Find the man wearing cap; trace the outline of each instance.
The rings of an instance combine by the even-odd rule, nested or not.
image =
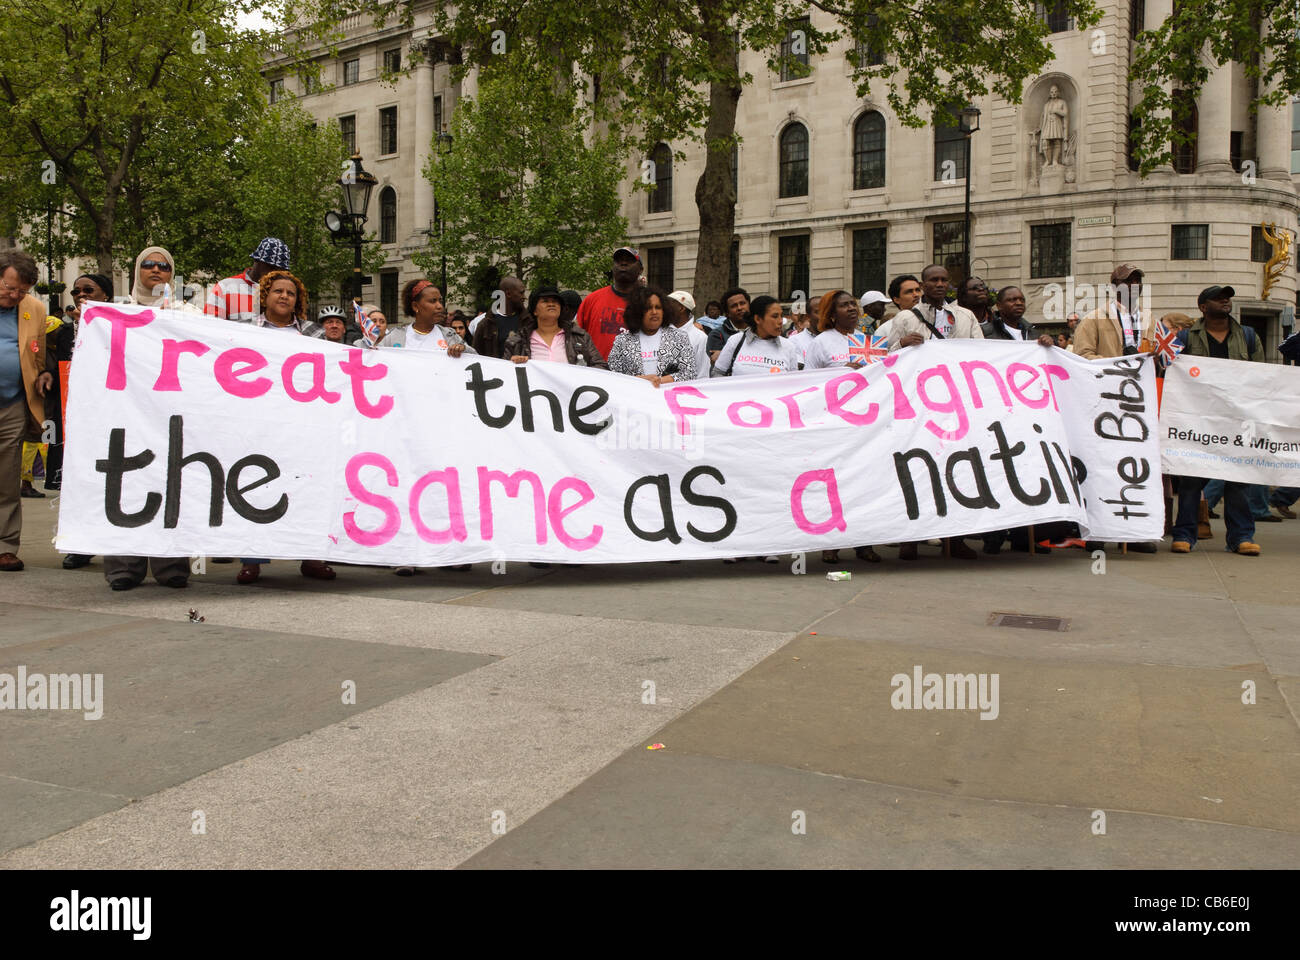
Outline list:
[[[613,253],[612,283],[589,294],[581,303],[576,318],[577,324],[587,331],[599,351],[607,359],[617,334],[623,329],[623,317],[628,295],[636,288],[643,266],[638,253],[630,247],[621,247]]]
[[[695,324],[693,314],[695,303],[693,297],[688,291],[678,290],[669,294],[669,299],[678,305],[674,311],[676,315],[669,318],[673,325],[687,334],[695,355],[697,376],[703,378],[710,369],[707,346],[708,335]]]
[[[1143,277],[1142,271],[1134,265],[1125,263],[1117,266],[1111,274],[1109,303],[1086,314],[1074,329],[1074,352],[1085,359],[1105,358],[1139,353],[1142,339],[1150,337],[1152,322],[1149,310],[1141,309]]]
[[[344,316],[342,310],[336,306],[329,305],[321,308],[318,315],[318,321],[324,332],[323,339],[334,343],[343,343],[346,330]]]
[[[1202,317],[1189,328],[1179,332],[1177,339],[1183,346],[1182,356],[1209,357],[1232,360],[1264,362],[1263,346],[1253,329],[1244,326],[1231,317],[1231,300],[1235,293],[1233,287],[1216,285],[1205,289],[1198,295],[1198,304]],[[1227,528],[1226,549],[1244,556],[1259,556],[1261,547],[1254,542],[1255,520],[1247,500],[1248,484],[1226,480],[1224,484],[1224,516]],[[1172,532],[1172,553],[1189,554],[1197,542],[1199,507],[1202,489],[1208,481],[1198,477],[1179,477],[1177,517]]]
[[[864,293],[860,299],[860,305],[863,317],[863,327],[866,332],[873,333],[883,318],[886,305],[890,302],[888,297],[880,291],[871,290]]]
[[[204,313],[210,316],[243,323],[251,323],[260,312],[258,282],[268,270],[290,270],[290,250],[279,238],[267,237],[260,242],[251,257],[252,264],[241,273],[221,280],[210,289],[206,300]]]

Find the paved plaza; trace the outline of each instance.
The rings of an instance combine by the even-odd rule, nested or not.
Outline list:
[[[239,565],[211,565],[180,592],[148,582],[130,593],[110,592],[100,563],[66,572],[52,548],[52,500],[25,500],[24,573],[0,575],[0,672],[103,674],[102,718],[54,710],[0,711],[0,866],[11,868],[1050,867],[1085,868],[1292,867],[1300,861],[1300,638],[1300,521],[1259,525],[1260,559],[1223,553],[1223,523],[1191,556],[1122,554],[1110,544],[1103,568],[1081,549],[946,561],[928,547],[917,563],[847,561],[831,569],[810,554],[805,576],[791,575],[794,561],[531,568],[424,571],[406,580],[385,569],[338,566],[337,582],[306,581],[291,562],[273,562],[253,587],[233,583]],[[895,675],[916,673],[997,675],[996,717],[972,709],[896,709]],[[995,613],[1064,618],[1066,630],[994,625]],[[827,582],[827,569],[852,570],[849,582]]]

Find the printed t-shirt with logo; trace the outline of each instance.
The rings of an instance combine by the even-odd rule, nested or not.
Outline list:
[[[421,334],[412,326],[407,329],[406,338],[406,345],[408,349],[417,350],[445,350],[449,347],[441,326],[435,325],[428,334]]]
[[[761,339],[750,335],[748,331],[742,331],[729,338],[719,356],[715,374],[736,376],[781,373],[793,373],[799,370],[802,359],[798,347],[787,338],[778,336],[770,339]]]
[[[805,367],[810,368],[820,368],[846,365],[851,359],[850,349],[854,344],[843,334],[832,328],[818,335],[808,349]]]
[[[582,302],[576,315],[576,323],[587,331],[603,358],[607,360],[618,332],[624,329],[623,318],[627,301],[625,297],[614,290],[612,286],[606,286],[590,293]]]
[[[807,328],[787,338],[790,342],[796,346],[804,360],[806,366],[807,352],[817,335],[813,332],[811,328]]]
[[[658,357],[663,333],[662,324],[653,334],[639,333],[637,337],[643,365],[643,375],[658,375],[659,369]]]

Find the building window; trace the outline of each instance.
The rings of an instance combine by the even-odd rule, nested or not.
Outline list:
[[[1172,226],[1172,241],[1171,260],[1208,260],[1208,243],[1209,231],[1208,224],[1185,224]]]
[[[1230,131],[1230,163],[1234,172],[1241,172],[1243,156],[1243,141],[1244,135],[1242,131]]]
[[[1068,276],[1071,271],[1071,222],[1053,224],[1031,225],[1030,278],[1051,278]]]
[[[1128,169],[1133,172],[1137,172],[1141,168],[1137,157],[1135,137],[1140,128],[1140,118],[1130,113],[1128,120],[1128,133],[1126,143],[1126,156]]]
[[[1065,8],[1065,4],[1060,0],[1053,0],[1050,6],[1046,3],[1041,2],[1035,3],[1039,19],[1047,25],[1051,33],[1058,33],[1072,30],[1072,20]]]
[[[868,290],[884,291],[887,285],[886,276],[886,227],[854,230],[852,238],[853,276],[853,285],[852,292],[859,297]]]
[[[647,280],[649,284],[657,286],[664,290],[672,290],[674,286],[674,246],[650,248],[646,253],[647,259]]]
[[[1292,115],[1291,154],[1291,170],[1293,174],[1300,173],[1300,100],[1295,100],[1291,106]]]
[[[401,50],[398,48],[384,51],[383,56],[384,71],[387,73],[398,73],[401,69]]]
[[[959,125],[960,105],[951,105],[942,113],[936,112],[934,124],[934,180],[950,183],[965,179],[966,147],[966,138]],[[944,124],[944,118],[950,122],[951,126]]]
[[[855,43],[854,58],[857,67],[862,68],[884,64],[890,37],[879,30],[877,14],[868,14],[865,37]]]
[[[360,59],[353,59],[344,62],[343,67],[343,82],[344,86],[359,83],[359,71]]]
[[[1143,30],[1145,29],[1145,0],[1130,0],[1130,37],[1134,37]]]
[[[809,294],[809,259],[810,239],[808,235],[779,237],[778,246],[778,267],[779,271],[778,298],[784,302],[794,301],[797,295],[806,300]]]
[[[318,74],[312,69],[308,67],[308,70],[300,75],[305,95],[312,95],[320,92],[321,86]]]
[[[853,190],[884,187],[885,183],[885,120],[879,112],[869,111],[860,116],[854,126],[854,149]]]
[[[1173,166],[1176,173],[1183,174],[1194,174],[1197,163],[1197,150],[1196,137],[1198,122],[1196,104],[1189,92],[1184,90],[1176,90],[1173,96],[1174,103],[1172,121],[1174,127],[1190,140],[1181,144],[1171,141],[1171,149],[1173,156]]]
[[[284,81],[281,77],[270,81],[269,88],[269,103],[274,104],[283,98],[284,94]]]
[[[394,271],[386,271],[380,273],[380,308],[391,325],[396,325],[399,317],[398,306],[398,273]]]
[[[740,240],[734,237],[730,246],[728,278],[728,288],[739,287]]]
[[[395,191],[390,187],[385,187],[380,194],[380,243],[395,243],[397,239],[397,200]]]
[[[394,154],[398,152],[397,120],[397,107],[393,106],[380,109],[380,155]]]
[[[781,47],[781,63],[780,78],[781,82],[802,78],[809,75],[808,65],[809,61],[808,51],[810,24],[809,16],[789,21],[787,32]]]
[[[943,265],[949,273],[950,285],[955,288],[965,276],[965,262],[964,219],[937,221],[932,224],[933,253],[931,262]]]
[[[780,157],[779,196],[783,198],[790,197],[806,196],[808,192],[808,134],[806,129],[801,123],[791,123],[780,134]]]
[[[665,143],[659,143],[650,154],[653,167],[654,187],[650,190],[648,212],[652,214],[668,212],[672,210],[672,154],[670,149]]]
[[[356,119],[355,114],[338,118],[340,132],[343,140],[347,147],[349,155],[357,153],[356,128]]]
[[[1273,248],[1264,237],[1263,228],[1259,226],[1252,226],[1251,231],[1251,262],[1267,262],[1273,256]]]
[[[440,95],[434,97],[433,109],[434,129],[435,135],[444,132],[443,97]]]

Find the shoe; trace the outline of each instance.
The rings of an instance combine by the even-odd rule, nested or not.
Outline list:
[[[1247,556],[1260,556],[1261,550],[1259,545],[1249,541],[1243,541],[1237,545],[1235,552],[1240,555]]]
[[[990,539],[984,541],[982,551],[987,555],[999,555],[1003,541]]]
[[[915,561],[917,558],[917,547],[916,543],[907,543],[900,545],[899,550],[898,559],[904,561]]]
[[[445,567],[444,569],[455,572],[466,572],[471,571],[472,565],[466,562],[465,564],[453,565]]]
[[[61,489],[61,483],[58,481],[47,481],[44,485],[45,492],[52,491],[59,492]]]
[[[212,558],[209,558],[211,563],[222,564],[234,563],[234,558],[226,557],[216,557]]]
[[[415,570],[413,566],[400,566],[395,568],[394,573],[399,576],[406,577],[414,576]]]
[[[28,481],[23,481],[20,494],[24,498],[45,498],[45,494],[38,491]]]
[[[1084,547],[1086,551],[1091,552],[1089,553],[1099,550],[1104,550],[1104,543],[1099,541],[1085,541]]]
[[[1206,540],[1213,539],[1213,532],[1210,524],[1207,520],[1206,522],[1198,522],[1197,533],[1198,540]]]
[[[188,576],[177,575],[169,578],[164,583],[165,586],[175,589],[186,588],[188,585]]]
[[[128,578],[118,578],[110,582],[110,586],[113,591],[126,591],[132,589],[137,586],[136,582]]]
[[[1265,515],[1254,517],[1255,522],[1266,522],[1270,523],[1275,522],[1283,522],[1283,518],[1272,514],[1265,514]]]
[[[1212,510],[1208,511],[1208,519],[1221,519],[1221,514],[1217,513]]]
[[[1193,545],[1185,541],[1173,541],[1171,548],[1171,553],[1185,554],[1190,553]]]
[[[772,564],[776,564],[780,562],[780,557],[776,555],[769,555],[762,558],[764,563]]]
[[[303,560],[300,564],[300,572],[305,577],[322,580],[333,580],[337,577],[335,571],[323,561],[315,560]]]
[[[1154,554],[1158,552],[1158,545],[1154,542],[1134,542],[1128,544],[1128,551],[1145,554]]]
[[[725,564],[734,564],[739,562],[739,558],[731,557],[727,557],[729,558],[724,558],[722,562]]]
[[[950,555],[956,559],[971,560],[977,559],[978,554],[960,538],[950,538]]]
[[[246,585],[254,583],[258,581],[260,577],[260,564],[243,564],[236,577],[237,583]]]
[[[89,564],[93,557],[89,555],[67,554],[63,559],[62,566],[65,569],[75,569],[83,567]]]
[[[24,563],[13,553],[4,553],[0,555],[0,571],[11,572],[17,572],[24,569]]]
[[[529,566],[534,568],[543,569],[549,569],[552,565],[548,562],[529,562]]]
[[[826,550],[822,552],[821,561],[825,564],[834,564],[839,562],[839,550]]]
[[[878,563],[882,562],[882,557],[870,546],[860,546],[855,549],[855,556],[860,560],[871,563]]]
[[[1296,519],[1298,515],[1286,506],[1280,506],[1276,504],[1272,507],[1276,510],[1278,514],[1287,519]]]

